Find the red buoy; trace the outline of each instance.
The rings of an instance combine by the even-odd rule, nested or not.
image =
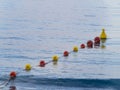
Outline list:
[[[85,48],[85,44],[81,44],[80,47],[81,49]]]
[[[93,48],[93,41],[89,40],[87,42],[87,47],[89,48]]]
[[[68,51],[64,51],[63,55],[66,56],[70,55],[69,54],[69,52]]]
[[[44,60],[41,60],[39,64],[40,67],[44,67],[46,63],[45,62]]]
[[[94,40],[95,41],[100,41],[100,38],[99,37],[95,37]]]
[[[94,40],[94,46],[100,46],[100,38],[99,37],[95,37]]]
[[[95,37],[94,40],[94,42],[98,43],[99,45],[100,43],[100,38],[99,37]]]
[[[12,79],[16,78],[16,71],[15,73],[14,71],[10,73],[10,78]]]

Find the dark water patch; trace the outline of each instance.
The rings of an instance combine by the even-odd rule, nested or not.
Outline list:
[[[26,40],[24,38],[20,37],[0,37],[0,39],[4,39],[7,40],[5,39],[17,40]]]
[[[91,26],[101,26],[103,25],[97,24],[88,24]]]
[[[52,78],[38,78],[28,77],[27,76],[26,79],[21,79],[24,78],[25,78],[23,75],[23,77],[18,78],[16,82],[20,82],[24,81],[25,82],[34,84],[47,85],[63,86],[66,87],[78,87],[93,88],[112,88],[116,89],[120,88],[120,79],[75,79],[69,78],[71,79],[67,78],[54,78],[56,79]]]
[[[22,18],[18,18],[20,19],[10,19],[16,22],[30,22],[30,20],[24,19]]]
[[[1,53],[0,58],[2,58],[15,59],[24,59],[33,60],[37,58],[27,57],[29,56],[17,55],[2,55]]]
[[[83,15],[86,17],[95,17],[97,16],[93,15],[87,14],[89,15]]]
[[[107,9],[109,7],[105,6],[98,6],[100,7],[95,7],[98,8],[103,9]]]

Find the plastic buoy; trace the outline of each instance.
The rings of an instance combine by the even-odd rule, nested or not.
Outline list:
[[[80,47],[82,49],[86,48],[85,47],[85,44],[81,44]]]
[[[53,62],[54,61],[58,61],[58,56],[56,55],[52,57]]]
[[[87,47],[89,48],[93,48],[93,41],[89,40],[87,42]]]
[[[95,46],[99,46],[100,44],[100,38],[99,37],[95,37],[94,40],[94,44]]]
[[[74,52],[78,52],[78,47],[76,46],[74,46],[73,49]]]
[[[15,79],[16,77],[16,72],[12,71],[11,73],[10,71],[10,77],[11,79]]]
[[[99,37],[95,37],[94,40],[96,42],[100,42],[100,38]]]
[[[32,68],[30,64],[26,64],[25,66],[25,70],[29,71],[30,69],[31,71],[31,67]]]
[[[40,67],[44,67],[46,63],[45,62],[44,60],[41,60],[39,64]]]
[[[70,55],[69,54],[69,52],[68,51],[64,51],[63,55],[66,56]]]
[[[105,32],[105,29],[102,29],[102,31],[100,35],[100,38],[103,39],[107,39],[107,36]]]

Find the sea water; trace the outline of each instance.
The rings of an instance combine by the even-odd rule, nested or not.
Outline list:
[[[12,71],[18,72],[17,77],[14,83],[16,90],[119,90],[120,86],[120,74],[119,70],[120,66],[120,35],[119,37],[120,29],[120,24],[119,26],[120,18],[120,0],[18,0],[0,0],[0,83],[6,81],[9,77],[9,73]],[[100,35],[102,28],[105,28],[108,39],[103,43],[101,43],[100,47],[90,49],[86,48],[84,49],[80,49],[80,44],[84,43],[85,45],[88,40],[93,40],[95,37]],[[57,64],[52,63],[52,62],[48,64],[44,67],[38,67],[40,61],[43,60],[47,62],[51,61],[53,55],[58,55],[59,57]],[[25,65],[27,64],[31,64],[32,70],[28,72],[24,71]],[[11,82],[9,85],[5,86],[0,85],[1,90],[10,90]],[[78,46],[80,50],[76,53],[72,52],[73,46]],[[66,50],[71,52],[68,57],[63,57],[63,52]]]

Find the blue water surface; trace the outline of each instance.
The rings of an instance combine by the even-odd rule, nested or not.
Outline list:
[[[17,77],[14,83],[16,90],[119,90],[120,86],[120,74],[119,70],[120,66],[120,35],[119,37],[120,29],[120,0],[19,0],[21,1],[15,0],[0,0],[0,83],[6,81],[9,77],[9,73],[12,71],[18,72]],[[105,28],[108,38],[105,43],[101,43],[100,47],[89,49],[88,48],[82,49],[79,48],[79,50],[77,53],[71,52],[74,46],[80,47],[80,44],[85,43],[89,40],[93,40],[95,37],[100,35],[102,28]],[[59,60],[57,64],[52,63],[52,62],[48,64],[44,67],[37,67],[41,59],[47,62],[51,61],[53,55],[59,55]],[[26,64],[31,64],[33,68],[30,72],[23,71]],[[0,84],[0,89],[5,90],[10,90],[11,83],[6,86]],[[70,55],[67,57],[63,57],[63,53],[65,50],[70,51]]]

